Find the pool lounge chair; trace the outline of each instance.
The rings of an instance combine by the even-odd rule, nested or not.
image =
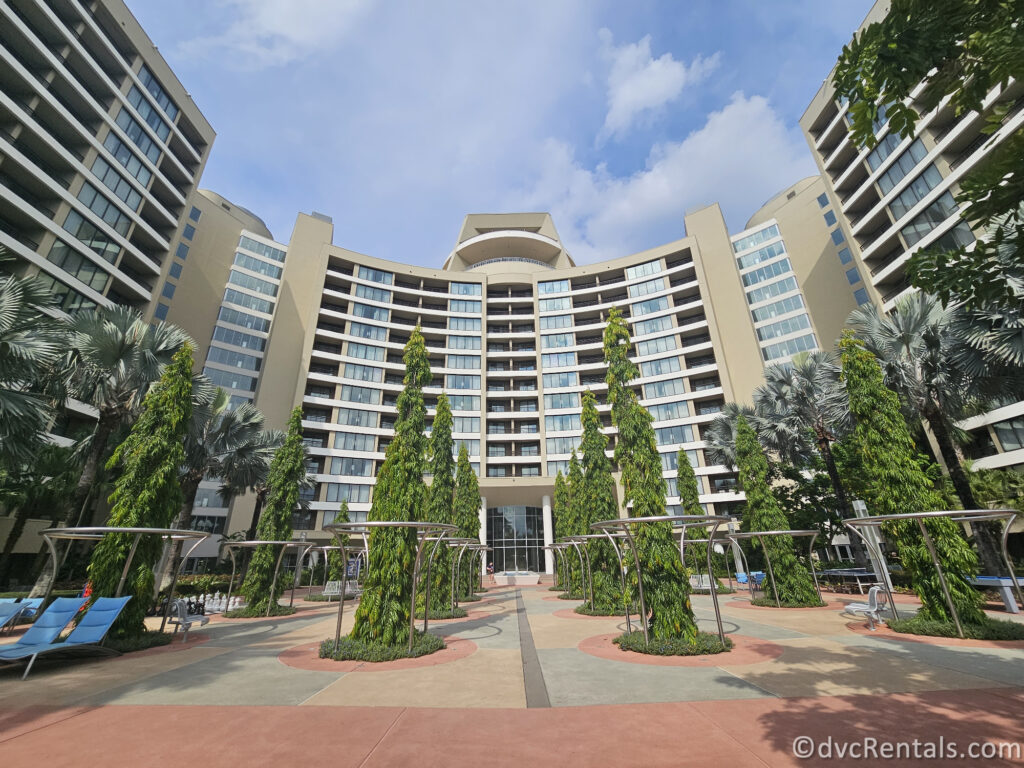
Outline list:
[[[11,601],[0,602],[0,633],[9,626],[13,626],[17,621],[23,610],[21,604]]]
[[[14,644],[0,646],[0,663],[9,655],[16,655],[17,651],[28,646],[45,645],[53,642],[71,621],[86,602],[85,598],[57,598],[49,606]]]
[[[42,598],[21,599],[9,598],[2,598],[0,602],[0,633],[5,631],[10,633],[21,619],[27,618],[32,619],[37,616],[43,602]]]
[[[48,655],[70,656],[85,655],[120,655],[117,651],[101,646],[105,636],[131,597],[127,596],[119,598],[98,598],[73,631],[61,642],[52,642],[67,623],[62,624],[50,639],[39,642],[27,641],[30,632],[50,613],[50,608],[18,642],[7,648],[0,648],[0,662],[15,663],[28,658],[28,663],[22,677],[24,681],[38,656]],[[78,603],[79,607],[86,600],[60,598]]]

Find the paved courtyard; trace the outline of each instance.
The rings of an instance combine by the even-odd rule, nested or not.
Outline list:
[[[622,654],[609,641],[625,627],[624,618],[583,618],[545,587],[497,587],[482,602],[463,604],[471,613],[465,620],[431,623],[431,629],[447,636],[449,648],[433,656],[381,665],[318,660],[317,645],[333,633],[336,608],[306,602],[294,618],[214,622],[172,646],[101,661],[39,664],[23,683],[18,670],[0,671],[0,764],[7,766],[183,765],[478,766],[530,765],[607,766],[923,765],[930,761],[835,758],[845,743],[938,741],[964,751],[972,742],[1024,743],[1024,648],[967,641],[918,642],[866,630],[839,611],[853,596],[831,596],[828,609],[752,609],[741,596],[723,597],[724,628],[736,641],[735,651],[708,659],[662,659]],[[799,759],[793,752],[794,740],[803,735],[835,759]],[[703,630],[715,629],[709,597],[693,599]],[[989,758],[976,765],[1024,765],[1024,760]],[[346,605],[346,632],[351,623],[351,604]],[[944,764],[970,764],[959,758]]]

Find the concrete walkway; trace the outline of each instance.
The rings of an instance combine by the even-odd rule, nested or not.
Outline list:
[[[742,598],[724,597],[723,620],[737,647],[733,652],[703,659],[631,659],[606,641],[625,628],[624,618],[586,618],[570,612],[577,602],[560,600],[545,587],[499,587],[480,602],[466,603],[469,619],[431,623],[431,630],[449,637],[449,648],[428,658],[380,665],[318,660],[317,644],[333,634],[337,605],[305,603],[297,616],[265,620],[217,621],[190,635],[190,642],[107,660],[39,664],[25,683],[17,670],[0,670],[0,766],[182,765],[177,746],[187,746],[188,761],[219,766],[323,763],[335,766],[569,765],[620,766],[879,764],[883,761],[802,760],[793,755],[794,738],[921,741],[942,737],[966,747],[972,741],[1024,743],[1024,649],[913,642],[854,630],[838,607],[789,610],[750,608]],[[693,603],[703,630],[714,631],[710,598],[696,596]],[[1024,754],[1016,760],[980,759],[978,765],[1024,765]],[[884,761],[885,766],[935,764],[912,759]],[[344,632],[350,628],[353,605],[346,603]]]

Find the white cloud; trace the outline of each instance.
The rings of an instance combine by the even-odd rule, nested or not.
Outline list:
[[[709,114],[706,123],[679,142],[654,145],[649,153],[645,168],[629,176],[612,176],[603,164],[588,170],[576,160],[571,145],[549,139],[540,150],[536,184],[514,195],[509,209],[550,210],[561,237],[578,264],[622,256],[684,236],[684,214],[689,208],[719,202],[733,231],[737,231],[766,200],[790,184],[814,172],[813,164],[799,130],[788,130],[768,101],[762,96],[747,97],[737,91],[722,110]]]
[[[720,56],[718,52],[707,58],[697,55],[689,65],[674,59],[671,53],[666,53],[656,59],[651,55],[651,38],[649,34],[636,43],[614,46],[611,32],[607,28],[599,31],[605,58],[611,61],[607,97],[608,110],[599,140],[609,137],[622,137],[637,120],[653,114],[680,95],[685,87],[698,84],[717,68]]]
[[[318,52],[340,39],[358,22],[372,4],[371,0],[229,0],[216,0],[231,20],[222,33],[187,40],[180,45],[183,54],[202,57],[214,55],[238,68],[257,69],[284,65]]]

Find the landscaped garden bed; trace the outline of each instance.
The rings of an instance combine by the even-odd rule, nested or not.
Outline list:
[[[407,643],[396,645],[387,645],[353,639],[349,636],[342,636],[336,646],[334,639],[323,640],[320,647],[319,657],[338,661],[355,660],[371,662],[384,662],[407,658],[416,658],[436,652],[446,647],[444,639],[431,633],[416,632],[411,652]]]
[[[692,642],[684,638],[679,638],[645,641],[643,633],[639,631],[625,633],[617,637],[613,641],[621,650],[660,656],[696,656],[717,654],[727,652],[733,648],[733,641],[727,637],[724,642],[715,634],[701,632],[697,634],[696,639]]]

